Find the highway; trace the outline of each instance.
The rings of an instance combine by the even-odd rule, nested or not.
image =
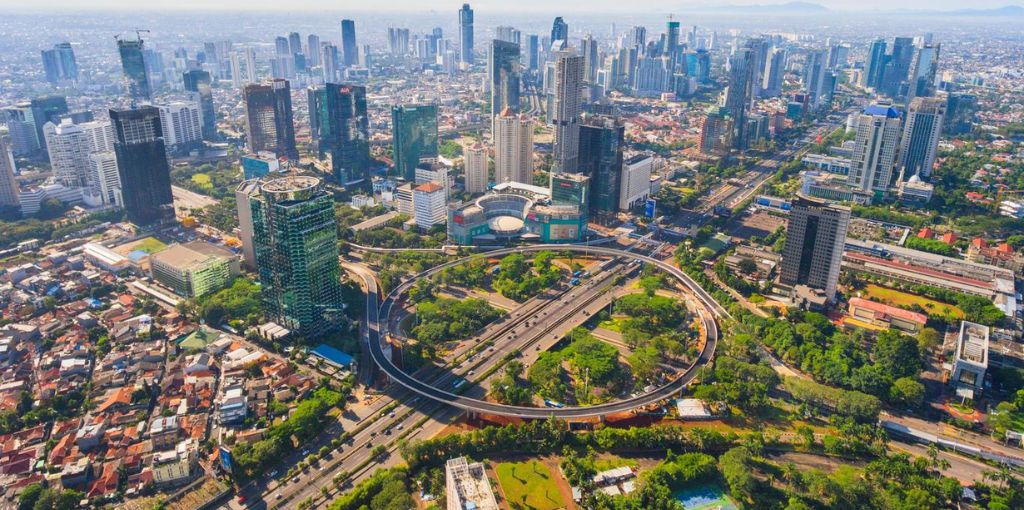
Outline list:
[[[646,394],[600,405],[584,407],[567,407],[558,409],[503,405],[462,396],[428,384],[403,371],[393,364],[384,350],[381,338],[381,310],[386,321],[397,298],[419,279],[429,277],[447,268],[463,263],[465,259],[451,261],[424,272],[395,289],[385,298],[378,310],[368,311],[367,321],[368,347],[374,362],[394,381],[422,396],[472,412],[522,418],[543,419],[551,417],[566,419],[598,417],[627,411],[669,398],[680,390],[697,375],[697,369],[711,361],[717,346],[718,330],[713,315],[728,317],[728,313],[711,296],[679,269],[660,260],[616,249],[573,245],[533,245],[524,247],[509,248],[488,252],[488,256],[493,256],[547,250],[568,250],[638,260],[655,265],[678,280],[695,295],[706,310],[698,311],[708,338],[697,360],[678,378]],[[579,312],[587,303],[570,298],[557,303],[551,317],[562,317]],[[548,334],[556,324],[534,324],[543,331],[539,335]],[[379,299],[376,293],[368,293],[368,301]]]

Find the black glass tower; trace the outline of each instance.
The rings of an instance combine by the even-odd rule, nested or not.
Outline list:
[[[591,193],[589,207],[590,217],[602,223],[608,223],[618,211],[624,146],[624,125],[615,118],[603,116],[593,116],[585,118],[580,128],[578,169],[580,173],[589,177]]]
[[[411,182],[415,180],[415,170],[421,158],[436,158],[438,154],[438,136],[437,109],[436,105],[427,105],[402,105],[394,107],[392,111],[394,155],[394,161],[396,173]]]
[[[110,109],[109,114],[115,135],[114,146],[121,186],[122,199],[129,221],[140,226],[149,225],[172,219],[174,215],[169,169],[158,108],[151,106],[143,106],[135,109]]]
[[[202,132],[204,140],[212,140],[216,138],[216,114],[213,101],[210,74],[203,70],[194,69],[185,72],[183,75],[183,81],[185,90],[197,94],[199,100],[202,116]]]
[[[295,141],[290,85],[288,80],[277,78],[261,84],[250,84],[245,86],[243,93],[246,110],[247,143],[251,152],[268,151],[273,152],[279,157],[285,157],[297,161],[299,157]]]
[[[341,21],[342,43],[342,54],[344,61],[344,66],[349,67],[354,66],[358,64],[358,50],[356,36],[355,22],[350,19],[345,19]]]
[[[133,100],[142,101],[151,101],[151,91],[144,54],[144,42],[141,38],[136,40],[118,39],[117,42],[125,80],[129,95]]]
[[[309,104],[311,128],[311,134],[317,142],[319,157],[330,156],[333,174],[339,183],[347,185],[369,181],[367,173],[370,159],[368,119],[365,87],[361,86],[328,83],[322,86],[309,88]]]

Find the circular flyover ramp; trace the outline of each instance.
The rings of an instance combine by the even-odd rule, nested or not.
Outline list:
[[[670,398],[695,378],[700,368],[712,361],[720,334],[713,316],[726,314],[723,308],[703,289],[678,268],[657,259],[612,248],[578,245],[551,244],[499,249],[487,252],[483,255],[490,257],[547,250],[556,251],[570,251],[636,260],[654,265],[678,280],[695,296],[703,308],[697,310],[707,335],[703,348],[694,363],[673,380],[647,393],[629,398],[592,406],[581,407],[543,408],[507,405],[470,398],[446,391],[419,380],[394,365],[384,351],[379,336],[381,320],[387,321],[393,305],[416,281],[467,261],[470,257],[447,262],[417,275],[391,292],[378,307],[370,307],[368,302],[369,321],[368,325],[370,354],[376,364],[391,378],[408,389],[422,396],[472,412],[529,419],[543,419],[552,417],[562,419],[575,419],[599,417],[625,412]],[[376,300],[376,293],[372,293],[371,299]]]

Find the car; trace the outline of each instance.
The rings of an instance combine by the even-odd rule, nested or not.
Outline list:
[[[384,431],[384,435],[391,435],[391,429],[387,429]]]
[[[247,500],[247,498],[243,495],[239,495],[237,499],[237,502],[240,504],[245,504]]]
[[[292,478],[292,482],[298,484],[300,480],[298,476],[296,476]]]
[[[467,372],[467,375],[471,375],[470,376],[474,375],[474,370],[471,370]]]
[[[269,473],[269,478],[274,478],[279,474],[278,470],[274,470]]]
[[[365,445],[365,446],[367,449],[371,449],[373,446],[372,442],[368,441]]]
[[[395,418],[396,416],[396,414],[393,410],[389,415],[390,418]]]
[[[372,437],[376,437],[377,433],[377,431],[372,431],[370,435]]]
[[[537,345],[535,348],[536,351],[540,351],[540,345]]]
[[[400,424],[396,426],[397,430],[402,430],[404,428],[404,424]]]
[[[282,493],[279,492],[275,494],[274,498],[275,500],[279,500],[282,499],[283,496]]]

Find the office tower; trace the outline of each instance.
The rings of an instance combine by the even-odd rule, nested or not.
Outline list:
[[[343,65],[346,67],[351,67],[358,64],[358,47],[356,37],[355,20],[347,19],[341,20],[342,43],[341,50],[343,58]]]
[[[46,145],[43,130],[44,125],[48,122],[59,124],[61,118],[69,113],[66,97],[57,95],[51,95],[36,98],[31,100],[30,104],[36,137],[40,149],[46,149]]]
[[[152,97],[152,93],[144,53],[144,41],[140,38],[133,40],[122,39],[118,38],[117,43],[127,90],[131,99],[138,101],[149,101]]]
[[[240,88],[245,85],[256,82],[256,67],[255,50],[251,47],[247,47],[242,50],[231,53],[230,56],[231,75],[233,86]]]
[[[526,56],[527,69],[530,71],[538,71],[540,46],[539,45],[539,36],[532,34],[527,36],[526,48],[527,58]]]
[[[775,47],[770,51],[765,63],[766,66],[759,93],[759,97],[776,97],[781,95],[786,63],[786,53],[784,49]]]
[[[977,99],[974,95],[952,92],[948,96],[947,110],[943,129],[946,134],[953,135],[968,133],[972,130],[977,108]]]
[[[346,185],[362,182],[368,184],[369,180],[368,172],[370,163],[368,118],[365,87],[361,86],[327,83],[322,86],[310,88],[308,93],[311,128],[311,135],[316,141],[320,157],[330,156],[332,172],[338,183]]]
[[[738,49],[729,59],[729,81],[725,99],[725,108],[733,119],[733,126],[732,145],[735,150],[744,150],[748,148],[748,142],[745,129],[746,121],[752,100],[753,84],[755,73],[755,53],[749,48],[745,47]]]
[[[29,155],[34,153],[40,149],[43,143],[37,133],[30,102],[23,102],[12,106],[6,107],[1,110],[0,121],[7,126],[9,137],[8,146],[15,156]]]
[[[488,65],[491,95],[491,111],[493,116],[504,111],[507,106],[514,111],[519,110],[520,88],[520,49],[518,44],[497,40],[492,40],[488,50]]]
[[[310,68],[320,66],[322,61],[322,54],[320,38],[314,34],[309,34],[307,38],[306,52],[305,52],[307,64]]]
[[[478,143],[465,149],[463,155],[464,161],[465,191],[472,194],[481,193],[487,191],[488,179],[488,166],[487,149]]]
[[[618,208],[621,189],[621,177],[623,164],[624,138],[624,125],[620,120],[605,116],[586,116],[579,127],[579,155],[578,172],[589,177],[592,191],[590,199],[589,216],[605,224],[613,220]]]
[[[16,169],[14,157],[10,145],[10,139],[6,136],[0,135],[0,208],[15,208],[20,207],[20,189],[15,177]]]
[[[441,184],[434,182],[428,182],[414,187],[412,192],[413,212],[413,219],[417,227],[422,231],[430,230],[433,226],[446,224],[447,191]]]
[[[130,222],[142,226],[173,219],[174,213],[168,163],[161,125],[159,109],[152,106],[143,106],[132,109],[110,109],[109,114],[115,135],[114,149],[121,185],[121,199]]]
[[[680,22],[671,20],[667,22],[666,31],[664,42],[664,46],[661,50],[662,55],[669,57],[670,61],[675,64],[680,47]]]
[[[196,69],[192,69],[183,73],[183,79],[184,89],[195,94],[201,110],[202,118],[202,135],[204,140],[212,140],[216,138],[216,114],[212,96],[211,77],[207,71]]]
[[[290,47],[289,42],[287,38],[283,36],[275,36],[275,55],[278,57],[285,57],[289,56],[290,52]]]
[[[297,32],[291,32],[288,37],[288,48],[289,54],[293,56],[299,54],[303,54],[302,48],[301,35]]]
[[[77,81],[78,77],[78,69],[74,54],[73,48],[69,42],[56,44],[52,49],[42,50],[42,57],[46,78],[48,82],[55,84],[66,81]]]
[[[336,81],[338,77],[338,73],[339,55],[337,46],[330,44],[324,44],[322,50],[322,71],[324,82],[327,83]]]
[[[273,152],[279,157],[286,157],[291,160],[298,161],[299,157],[295,142],[290,86],[289,81],[282,79],[274,79],[262,84],[250,84],[245,86],[243,93],[246,110],[246,124],[247,144],[251,152],[268,151]]]
[[[859,117],[853,153],[848,178],[848,184],[862,191],[869,192],[886,193],[890,186],[899,142],[901,123],[900,114],[890,103],[878,103],[867,107]]]
[[[164,139],[164,144],[170,153],[184,154],[202,145],[202,115],[199,103],[178,101],[164,104],[156,105],[160,113],[161,126]]]
[[[465,3],[459,11],[459,54],[460,62],[466,67],[471,66],[473,62],[474,34],[474,13],[469,4]]]
[[[892,52],[889,56],[882,74],[881,81],[881,92],[891,97],[898,97],[902,88],[907,80],[914,54],[913,38],[901,37],[896,37],[892,48]]]
[[[708,112],[703,121],[699,141],[699,151],[704,154],[716,155],[721,154],[726,151],[729,145],[730,127],[729,120],[723,112],[724,108],[714,108]]]
[[[618,205],[620,211],[630,211],[645,203],[650,196],[651,186],[650,178],[654,169],[655,159],[652,153],[639,153],[624,160],[620,179],[621,187]]]
[[[430,159],[438,157],[438,139],[437,106],[432,104],[422,104],[418,105],[400,105],[392,108],[392,128],[394,151],[394,161],[396,174],[410,182],[415,180],[415,170],[422,158]]]
[[[886,63],[887,58],[886,51],[886,42],[882,39],[877,39],[870,44],[864,71],[861,77],[860,85],[866,88],[879,88],[882,84],[882,78]]]
[[[261,183],[260,179],[250,178],[239,183],[234,192],[236,203],[236,212],[239,222],[239,237],[245,266],[251,270],[257,270],[253,235],[254,230],[252,208],[252,198],[258,195]]]
[[[587,83],[596,83],[597,74],[600,64],[598,48],[598,44],[591,34],[587,34],[582,40],[581,48],[584,59],[584,73],[583,80]]]
[[[671,62],[670,57],[643,57],[639,58],[632,87],[634,94],[638,96],[658,96],[662,93],[671,90],[672,81]]]
[[[399,57],[405,57],[409,52],[409,29],[389,27],[388,30],[388,42],[389,52],[392,56]]]
[[[835,73],[827,65],[827,56],[820,50],[809,52],[805,63],[803,81],[803,91],[807,94],[809,107],[813,110],[822,110],[830,108],[834,94],[836,79]]]
[[[324,190],[319,179],[307,176],[291,176],[263,182],[249,197],[254,255],[261,288],[261,307],[269,319],[307,339],[317,338],[334,329],[343,312],[340,263],[338,258],[337,229],[332,195]]]
[[[905,180],[916,174],[922,179],[928,180],[935,162],[939,139],[944,122],[947,106],[946,98],[928,97],[916,97],[910,102],[902,133],[898,169]]]
[[[372,61],[371,54],[371,47],[367,44],[363,44],[359,53],[359,64],[363,67],[369,70],[371,66]]]
[[[845,67],[847,63],[849,52],[849,47],[842,44],[833,44],[829,46],[826,60],[827,62],[827,67],[831,69],[836,69]]]
[[[915,97],[930,97],[936,94],[936,79],[938,62],[941,45],[932,45],[928,44],[916,49],[908,81],[907,104],[910,104]]]
[[[555,171],[559,173],[576,173],[579,153],[579,121],[582,105],[582,84],[584,61],[583,57],[575,55],[569,51],[561,51],[556,54],[553,85],[554,95],[550,114],[551,122],[555,128],[553,148],[553,154],[555,162]]]
[[[91,152],[91,144],[85,131],[79,126],[74,124],[67,118],[57,124],[48,121],[44,126],[44,137],[52,172],[57,181],[64,186],[71,188],[77,188],[85,185],[89,167],[88,157]]]
[[[783,251],[780,272],[780,283],[790,286],[805,285],[813,289],[823,290],[828,301],[834,301],[835,294],[851,211],[848,207],[840,206],[802,196],[798,196],[792,203]]]
[[[524,115],[517,115],[507,107],[500,115],[494,118],[495,164],[495,183],[512,182],[532,184],[533,158],[533,126],[531,120]]]
[[[557,41],[561,41],[568,42],[569,34],[569,26],[560,15],[554,19],[550,39],[553,45]]]
[[[94,152],[89,155],[89,188],[86,192],[84,197],[87,203],[92,199],[104,205],[121,205],[121,183],[117,163],[116,154],[112,151]]]
[[[521,37],[521,33],[513,27],[509,26],[497,26],[495,29],[495,35],[494,39],[519,44],[519,38]]]

